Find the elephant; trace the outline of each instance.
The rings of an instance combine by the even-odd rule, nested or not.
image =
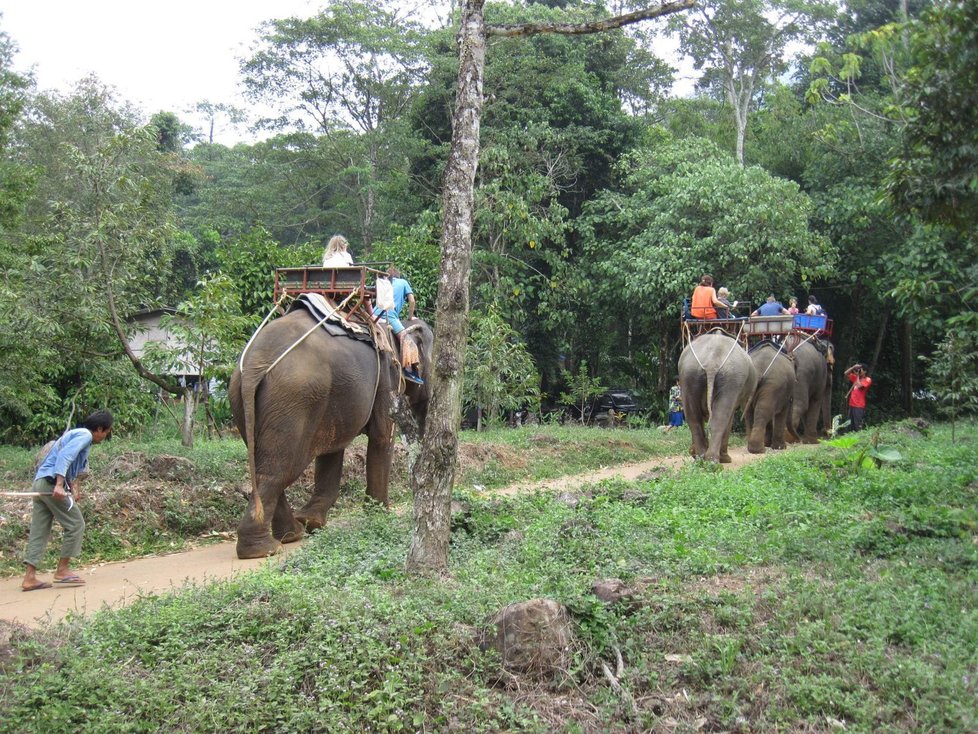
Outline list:
[[[683,406],[692,435],[691,455],[722,463],[730,463],[731,459],[727,451],[729,438],[736,409],[744,407],[754,392],[757,380],[757,374],[753,363],[737,340],[717,330],[696,337],[686,346],[680,356],[678,368]],[[708,443],[704,426],[708,420],[710,428],[710,438]]]
[[[245,350],[229,382],[229,397],[235,423],[247,446],[252,485],[251,499],[238,527],[237,552],[239,558],[256,558],[278,553],[282,544],[299,540],[305,531],[320,528],[338,496],[345,448],[362,432],[368,436],[366,464],[367,495],[386,506],[393,453],[393,404],[400,387],[422,432],[430,393],[429,379],[423,385],[402,381],[394,350],[377,348],[372,340],[328,333],[325,328],[313,328],[318,321],[306,309],[294,309],[260,329]],[[421,375],[431,375],[432,329],[420,319],[404,321],[406,338],[412,339],[419,349]],[[308,502],[294,514],[284,491],[304,472],[315,458],[314,490]]]
[[[818,419],[825,416],[831,396],[832,383],[833,345],[827,341],[814,342],[806,339],[790,352],[795,362],[796,377],[791,414],[786,433],[787,440],[809,444],[818,443]]]
[[[792,404],[796,379],[794,360],[787,356],[782,345],[769,340],[763,340],[749,349],[749,355],[758,376],[756,389],[744,412],[744,417],[748,438],[748,452],[753,453],[763,453],[766,445],[774,449],[785,449],[785,432]]]

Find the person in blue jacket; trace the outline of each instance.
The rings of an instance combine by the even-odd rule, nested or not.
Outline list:
[[[76,428],[68,431],[57,440],[42,461],[36,473],[32,488],[36,495],[33,501],[31,524],[25,557],[26,572],[22,582],[23,592],[53,587],[51,583],[38,581],[37,569],[43,559],[50,536],[53,521],[57,520],[63,529],[62,549],[54,576],[54,584],[77,586],[85,582],[70,570],[70,559],[80,554],[85,524],[78,502],[81,498],[79,487],[79,476],[86,472],[88,455],[92,444],[98,444],[110,436],[114,417],[108,410],[100,410],[91,414]]]

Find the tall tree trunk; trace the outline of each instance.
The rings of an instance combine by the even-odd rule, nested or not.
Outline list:
[[[880,322],[875,345],[871,361],[869,364],[869,370],[870,374],[874,374],[881,354],[889,319],[891,311],[891,307],[887,307],[884,311]],[[854,313],[860,313],[860,311],[853,310]]]
[[[668,330],[664,328],[660,332],[660,336],[658,350],[659,363],[657,383],[656,391],[666,395],[672,384],[671,378],[675,368],[670,357],[670,335]]]
[[[192,386],[188,385],[182,388],[184,411],[183,420],[181,426],[181,442],[184,447],[192,448],[193,444],[193,433],[197,403],[197,394]]]
[[[444,176],[443,196],[444,216],[441,255],[441,271],[436,308],[436,335],[433,352],[432,394],[421,451],[412,476],[414,499],[414,528],[405,568],[412,573],[439,572],[447,569],[450,534],[450,506],[457,454],[458,426],[462,397],[464,357],[468,327],[469,273],[471,264],[474,181],[478,164],[486,41],[486,29],[483,14],[484,0],[469,0],[463,12],[458,36],[459,70],[451,152]]]
[[[583,34],[600,32],[684,10],[694,5],[694,0],[681,0],[611,18],[580,24],[546,23],[486,27],[483,12],[484,0],[465,0],[458,36],[459,66],[451,150],[443,181],[443,221],[440,276],[436,309],[436,327],[432,361],[431,396],[421,451],[412,473],[412,487],[414,494],[414,527],[406,567],[409,573],[441,572],[447,569],[450,534],[450,505],[457,455],[462,396],[463,365],[468,327],[469,284],[472,250],[474,185],[478,164],[486,43],[488,35],[515,37],[542,33]]]
[[[904,319],[901,323],[901,354],[902,358],[901,381],[901,405],[906,416],[912,415],[912,401],[913,383],[912,379],[914,358],[913,353],[912,330],[912,324],[909,319]]]
[[[739,164],[744,166],[744,149],[749,106],[751,102],[753,85],[741,80],[738,89],[738,80],[731,76],[725,80],[726,89],[728,100],[732,107],[734,113],[736,132],[736,157]]]

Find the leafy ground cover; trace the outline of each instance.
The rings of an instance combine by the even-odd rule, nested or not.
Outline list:
[[[140,601],[128,608],[66,623],[39,634],[16,629],[0,661],[0,731],[276,731],[630,732],[635,731],[854,732],[977,731],[978,722],[978,426],[970,425],[951,443],[948,430],[899,424],[885,428],[879,439],[902,457],[879,465],[853,461],[854,446],[822,446],[812,452],[789,452],[729,473],[698,466],[633,482],[611,481],[585,487],[574,495],[531,494],[492,498],[459,490],[449,578],[411,579],[402,573],[410,532],[408,515],[380,511],[363,501],[345,501],[341,521],[312,536],[302,550],[266,570],[224,583]],[[576,633],[572,665],[553,679],[531,679],[501,673],[496,656],[479,648],[479,632],[500,606],[537,597],[551,598],[570,608]],[[595,579],[620,578],[636,592],[628,603],[607,606],[590,592]],[[590,433],[611,440],[615,432]]]

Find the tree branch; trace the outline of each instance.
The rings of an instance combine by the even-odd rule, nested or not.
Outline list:
[[[695,5],[695,0],[679,0],[675,2],[665,3],[659,6],[601,20],[578,24],[549,22],[512,25],[486,25],[487,36],[517,37],[548,33],[571,35],[590,34],[619,28],[642,21],[670,14],[691,8]]]

